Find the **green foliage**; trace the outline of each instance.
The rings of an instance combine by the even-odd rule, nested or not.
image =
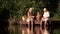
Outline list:
[[[60,29],[56,29],[58,30],[54,30],[53,33],[54,34],[60,34]]]
[[[48,5],[50,5],[50,0],[0,0],[0,14],[2,10],[3,11],[5,9],[9,10],[9,14],[11,18],[16,18],[20,17],[20,18],[24,15],[26,15],[29,8],[32,7],[35,9],[33,11],[35,15],[37,11],[42,12],[42,9]],[[52,12],[53,14],[55,13],[53,12]],[[52,11],[52,10],[51,9],[51,11]],[[6,10],[6,12],[7,12],[7,11]],[[59,12],[59,11],[58,10],[58,12]]]

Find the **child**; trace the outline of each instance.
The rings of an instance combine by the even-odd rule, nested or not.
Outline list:
[[[41,18],[41,14],[38,12],[37,11],[36,19],[40,24]]]

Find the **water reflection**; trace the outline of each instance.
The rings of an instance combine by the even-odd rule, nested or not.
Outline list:
[[[20,26],[16,26],[17,29],[15,29],[21,33],[19,34],[49,34],[48,29],[47,31],[48,27],[44,26],[45,27],[40,26],[40,27],[37,26],[33,28],[32,26],[31,29],[27,27]]]
[[[48,27],[44,26],[43,33],[44,34],[49,34],[48,29],[47,31]]]
[[[59,27],[57,28],[53,26],[36,26],[33,28],[34,27],[29,28],[25,26],[21,26],[17,25],[17,26],[10,25],[8,28],[10,34],[55,34],[55,33],[59,34],[58,33],[56,33],[60,31],[59,29],[60,29]]]
[[[13,25],[9,25],[8,30],[10,34],[15,34],[15,26]]]
[[[46,26],[42,27],[42,26],[38,27],[35,27],[35,30],[34,30],[36,34],[49,34],[48,27]]]
[[[35,27],[34,32],[35,30],[34,34],[42,34],[42,27]]]

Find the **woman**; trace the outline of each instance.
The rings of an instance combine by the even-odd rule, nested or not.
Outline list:
[[[33,23],[33,19],[34,17],[32,13],[33,8],[30,8],[28,12],[27,13],[28,19],[27,17],[28,26],[30,26],[30,20],[31,22],[32,23]]]
[[[48,10],[46,9],[48,8],[44,8],[43,10],[44,12],[41,23],[42,25],[42,21],[44,21],[44,25],[47,25],[47,21],[49,20],[50,15]]]

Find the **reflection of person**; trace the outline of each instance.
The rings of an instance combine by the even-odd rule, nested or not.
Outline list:
[[[29,32],[31,32],[29,28],[27,28],[27,34],[32,34]]]
[[[34,32],[34,34],[42,34],[42,26],[40,27],[35,27]]]
[[[44,8],[43,10],[44,12],[41,23],[42,25],[42,21],[44,21],[44,25],[46,25],[48,20],[49,20],[50,15],[48,10],[46,9],[48,8]]]
[[[36,34],[40,34],[39,28],[36,29]]]
[[[49,34],[49,33],[46,26],[44,26],[43,33],[44,34]]]
[[[43,30],[42,31],[42,26],[40,26],[40,34],[44,33],[42,32]]]
[[[22,34],[24,34],[24,30],[22,30]]]
[[[33,8],[30,8],[27,14],[28,18],[27,17],[28,27],[31,20],[32,23],[33,21],[33,19],[34,17],[32,13]]]

